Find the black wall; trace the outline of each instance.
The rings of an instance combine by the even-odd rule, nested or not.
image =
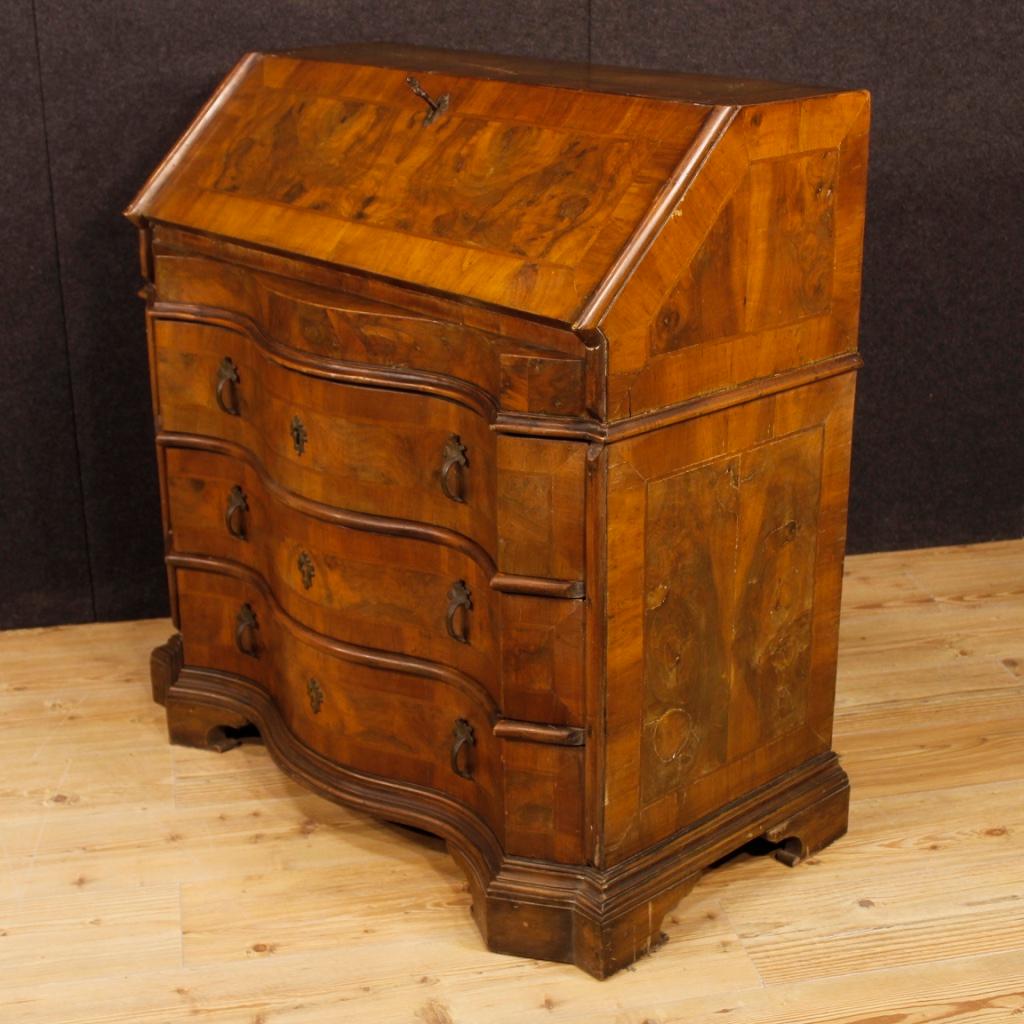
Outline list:
[[[7,70],[0,105],[2,219],[0,250],[0,627],[161,615],[166,609],[147,369],[135,239],[119,212],[241,52],[332,42],[381,39],[568,59],[768,77],[872,89],[874,109],[861,342],[866,362],[858,394],[849,548],[859,551],[977,541],[1024,533],[1024,461],[1021,454],[1020,185],[1022,112],[1017,67],[1023,47],[1021,5],[1007,2],[862,2],[855,4],[593,0],[578,4],[523,0],[505,4],[306,0],[135,0],[6,0],[0,7],[0,65]]]

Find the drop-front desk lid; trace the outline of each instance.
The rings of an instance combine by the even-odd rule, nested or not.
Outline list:
[[[738,106],[828,94],[831,90],[699,76],[644,72],[394,46],[368,45],[247,56],[238,64],[127,210],[129,217],[172,224],[577,327],[595,322],[669,216],[686,214],[686,189]]]

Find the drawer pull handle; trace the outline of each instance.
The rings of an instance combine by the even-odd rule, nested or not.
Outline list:
[[[294,448],[297,454],[301,456],[304,452],[308,436],[307,431],[303,423],[299,417],[296,415],[291,419],[290,430]]]
[[[306,551],[302,551],[298,557],[297,564],[304,589],[310,589],[315,575],[315,566],[310,555]]]
[[[217,403],[221,410],[230,415],[239,416],[240,412],[238,389],[240,381],[237,367],[230,357],[224,357],[219,366],[216,393]]]
[[[228,497],[225,518],[226,527],[230,535],[241,540],[247,540],[247,529],[245,513],[249,512],[249,507],[246,495],[240,486],[234,485],[231,490]]]
[[[324,693],[320,683],[315,678],[310,677],[307,683],[307,693],[313,715],[319,714],[322,707],[324,699]]]
[[[453,739],[451,751],[451,766],[454,773],[465,779],[472,779],[473,775],[468,750],[475,746],[475,737],[473,728],[467,720],[461,718],[456,720],[453,731]],[[466,756],[460,760],[460,755],[465,747],[467,751]]]
[[[459,580],[453,584],[448,593],[448,599],[449,603],[446,616],[446,629],[448,634],[453,640],[465,644],[469,644],[469,613],[473,607],[471,593],[463,580]],[[459,618],[458,629],[456,625],[456,618],[461,608],[464,612]]]
[[[241,653],[254,658],[259,658],[259,627],[255,613],[250,603],[246,603],[241,606],[236,616],[235,645]]]
[[[460,440],[459,435],[451,435],[445,444],[442,455],[443,460],[440,472],[440,478],[442,491],[450,500],[461,503],[465,503],[465,487],[464,470],[468,467],[467,450]]]

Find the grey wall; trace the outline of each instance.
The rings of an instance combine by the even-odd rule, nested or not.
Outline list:
[[[1024,475],[1020,450],[1021,328],[1016,293],[1021,106],[1014,59],[1022,50],[1020,5],[973,2],[835,5],[594,0],[578,5],[530,0],[509,4],[219,0],[66,2],[59,0],[7,0],[0,10],[0,57],[8,70],[0,113],[4,214],[0,233],[0,627],[159,615],[166,610],[145,346],[134,236],[119,212],[242,51],[376,38],[567,59],[751,75],[870,88],[875,97],[862,330],[866,366],[859,391],[849,549],[860,551],[1020,536],[1024,525]]]

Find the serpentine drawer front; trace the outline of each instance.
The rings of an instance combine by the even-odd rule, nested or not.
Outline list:
[[[602,978],[656,946],[662,917],[722,855],[761,835],[792,865],[845,832],[849,784],[830,747],[855,373],[869,104],[866,93],[558,64],[391,46],[356,46],[244,57],[127,211],[140,233],[168,578],[177,633],[152,655],[153,697],[166,705],[171,741],[222,751],[257,733],[291,775],[329,798],[442,835],[471,884],[474,917],[491,950],[573,963]]]

